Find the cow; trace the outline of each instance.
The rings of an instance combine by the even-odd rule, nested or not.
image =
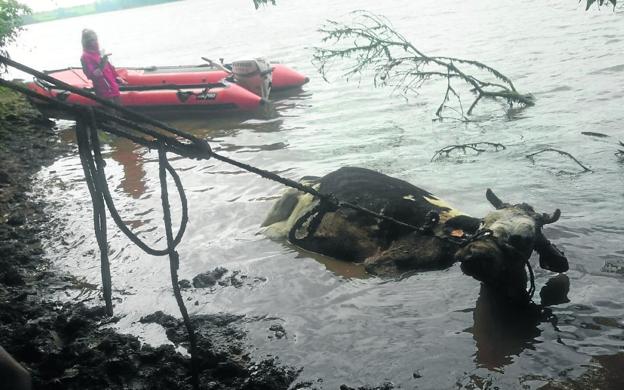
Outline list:
[[[540,267],[556,272],[565,272],[568,268],[567,258],[543,235],[542,226],[558,221],[561,214],[559,208],[552,214],[539,214],[527,203],[509,204],[502,201],[488,188],[485,196],[495,209],[482,218],[471,217],[454,208],[427,191],[402,180],[369,169],[354,167],[343,167],[320,178],[311,176],[302,178],[300,183],[311,187],[321,194],[321,198],[293,189],[288,189],[275,204],[263,223],[265,233],[271,238],[286,238],[294,245],[309,251],[351,262],[364,263],[366,271],[375,275],[390,276],[412,271],[446,268],[459,261],[464,273],[500,291],[511,300],[525,302],[530,300],[533,291],[527,291],[527,267],[532,275],[529,259],[534,250],[540,254]],[[355,205],[365,210],[354,208],[348,205]]]

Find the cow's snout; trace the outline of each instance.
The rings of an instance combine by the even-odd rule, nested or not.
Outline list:
[[[527,282],[526,272],[524,266],[524,262],[514,256],[509,256],[497,243],[495,239],[491,238],[478,241],[472,242],[458,250],[456,254],[455,259],[461,263],[461,270],[467,275],[471,276],[479,281],[495,287],[510,299],[521,302],[526,300],[527,296],[526,288]]]

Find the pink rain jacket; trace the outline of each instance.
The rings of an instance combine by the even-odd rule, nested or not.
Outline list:
[[[96,95],[105,98],[111,98],[120,96],[119,86],[116,80],[119,75],[113,66],[108,62],[106,62],[101,70],[102,74],[97,77],[94,73],[98,68],[101,61],[101,57],[98,50],[93,51],[89,50],[84,50],[81,59],[82,67],[83,71],[88,78],[92,80]]]

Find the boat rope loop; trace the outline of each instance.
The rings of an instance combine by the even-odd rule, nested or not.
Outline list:
[[[108,245],[106,225],[106,207],[120,230],[134,243],[147,253],[156,256],[169,255],[170,273],[173,292],[189,337],[192,372],[192,380],[194,389],[198,388],[198,371],[196,335],[181,294],[178,280],[179,258],[176,246],[180,243],[188,222],[188,210],[187,201],[180,178],[167,159],[165,145],[161,141],[158,145],[159,165],[159,173],[164,222],[167,246],[165,249],[157,249],[148,245],[129,229],[123,221],[114,203],[106,180],[105,167],[105,161],[102,156],[98,135],[98,127],[94,109],[89,106],[83,114],[77,116],[76,129],[80,157],[93,205],[94,225],[96,237],[100,251],[103,293],[108,315],[113,315],[111,274],[108,256]],[[179,195],[182,208],[182,216],[179,229],[174,237],[173,233],[167,181],[167,174],[171,175]]]
[[[178,277],[179,261],[179,255],[175,248],[179,242],[177,242],[173,235],[171,223],[171,218],[167,184],[167,171],[171,174],[181,195],[181,199],[184,199],[184,209],[186,209],[186,201],[179,177],[168,161],[166,154],[166,149],[162,143],[158,149],[159,161],[159,174],[161,189],[161,196],[167,244],[167,251],[169,256],[171,281],[174,295],[184,322],[188,335],[190,347],[192,380],[193,389],[199,389],[199,365],[197,353],[197,340],[193,325],[188,314],[180,289]],[[177,236],[181,237],[184,229],[180,228]],[[187,221],[187,214],[182,219]]]
[[[102,185],[103,171],[98,169],[93,153],[94,149],[92,141],[93,132],[90,131],[86,121],[78,120],[76,127],[76,134],[80,158],[84,173],[86,183],[92,200],[93,208],[94,229],[98,246],[100,250],[101,268],[101,273],[104,299],[106,304],[106,311],[109,316],[113,315],[112,295],[111,291],[112,287],[109,258],[108,260],[108,246],[106,222],[106,211]]]

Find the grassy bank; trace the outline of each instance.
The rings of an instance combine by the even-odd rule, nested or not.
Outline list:
[[[39,112],[31,106],[29,102],[20,94],[4,87],[0,87],[0,151],[6,150],[8,146],[8,142],[12,139],[15,132],[25,128],[23,126],[24,121],[36,119],[44,120]]]
[[[18,104],[23,106],[19,100],[19,96],[13,91],[3,87],[0,87],[0,120],[10,113],[16,109]]]

